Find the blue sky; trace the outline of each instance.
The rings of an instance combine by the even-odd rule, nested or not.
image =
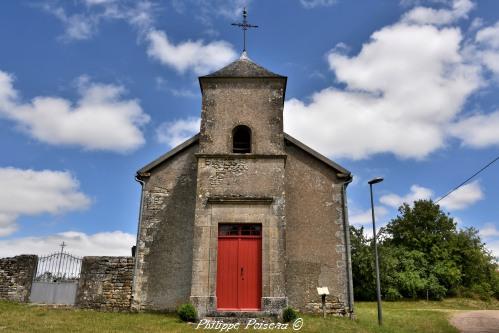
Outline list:
[[[284,119],[286,131],[352,171],[355,178],[348,191],[351,224],[370,227],[368,179],[380,175],[386,180],[375,188],[378,222],[383,225],[396,215],[396,209],[402,202],[422,198],[438,198],[499,155],[499,6],[496,0],[388,0],[384,1],[284,0],[264,1],[222,0],[122,1],[117,0],[7,1],[1,3],[0,102],[0,256],[28,253],[42,254],[56,250],[61,240],[69,243],[68,250],[79,255],[126,255],[135,241],[141,187],[133,179],[135,171],[199,130],[200,96],[197,77],[222,67],[238,57],[242,48],[242,32],[229,24],[240,20],[242,8],[248,6],[249,21],[261,27],[248,33],[248,49],[251,59],[274,72],[288,76]],[[457,220],[460,227],[475,226],[492,251],[499,256],[498,162],[440,203]]]

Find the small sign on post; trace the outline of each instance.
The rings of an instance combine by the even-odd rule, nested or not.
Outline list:
[[[317,287],[317,291],[320,296],[321,296],[322,302],[323,317],[326,318],[326,311],[325,307],[326,303],[326,295],[329,295],[329,292],[328,287]]]

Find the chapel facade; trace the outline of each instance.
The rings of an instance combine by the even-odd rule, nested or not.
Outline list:
[[[188,302],[194,303],[200,317],[227,312],[252,312],[279,315],[286,306],[310,312],[322,301],[316,287],[328,287],[330,294],[326,300],[342,314],[353,314],[353,299],[346,189],[352,177],[349,171],[283,132],[283,109],[287,78],[269,71],[250,60],[244,52],[240,59],[213,73],[199,78],[202,97],[201,126],[199,133],[138,171],[136,178],[142,185],[142,194],[132,295],[132,307],[137,310],[174,310],[178,305]]]

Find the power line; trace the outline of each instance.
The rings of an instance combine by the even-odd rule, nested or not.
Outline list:
[[[486,165],[472,175],[463,182],[448,192],[437,200],[434,202],[437,203],[464,185],[487,168],[498,160],[499,160],[499,156],[498,156]]]

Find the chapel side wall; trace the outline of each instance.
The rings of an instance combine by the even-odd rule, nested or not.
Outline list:
[[[286,290],[290,306],[294,307],[306,312],[320,312],[321,297],[317,293],[316,288],[325,286],[329,287],[330,295],[327,299],[328,312],[344,314],[348,303],[348,277],[346,271],[346,252],[344,233],[342,208],[342,181],[338,180],[334,170],[322,163],[294,145],[289,144],[285,147],[287,153],[285,186],[286,190],[286,253],[287,257],[286,272]]]
[[[173,311],[179,305],[189,301],[191,287],[194,215],[196,202],[196,191],[197,161],[195,155],[199,146],[195,144],[166,161],[151,171],[150,177],[146,178],[144,187],[142,213],[136,257],[137,261],[134,282],[132,307],[136,310],[160,310]]]
[[[38,257],[35,255],[21,255],[13,257],[5,258],[0,258],[0,300],[7,300],[21,302],[28,302],[31,290],[32,281],[36,272]]]

